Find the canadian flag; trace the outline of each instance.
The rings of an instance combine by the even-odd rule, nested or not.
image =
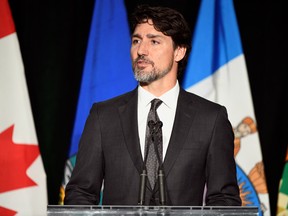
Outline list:
[[[8,0],[0,0],[0,216],[22,215],[33,216],[46,215],[47,205],[47,194],[46,177],[39,149],[30,103],[25,77],[23,64],[16,32],[13,20],[9,6]]]

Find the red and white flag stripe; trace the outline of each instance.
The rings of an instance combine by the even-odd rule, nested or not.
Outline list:
[[[47,203],[47,194],[46,177],[40,152],[30,103],[21,54],[15,27],[8,2],[8,0],[0,0],[0,216],[18,215],[33,216],[46,215]]]

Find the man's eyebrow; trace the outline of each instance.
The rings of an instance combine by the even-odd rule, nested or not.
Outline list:
[[[156,34],[147,34],[146,36],[149,38],[160,38],[164,36],[157,34]]]
[[[132,37],[143,38],[139,35],[141,34],[132,34]]]
[[[162,35],[154,34],[147,34],[146,37],[149,38],[159,38],[164,37]],[[137,34],[133,34],[132,37],[142,38],[142,36],[140,34],[136,33]]]

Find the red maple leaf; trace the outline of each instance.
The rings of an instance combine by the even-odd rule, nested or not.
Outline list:
[[[0,215],[3,216],[13,216],[17,214],[18,213],[14,211],[0,206]]]
[[[32,179],[28,177],[26,172],[29,167],[38,156],[39,154],[39,150],[38,145],[16,144],[12,141],[12,138],[14,126],[13,124],[12,126],[3,131],[0,135],[0,177],[1,181],[0,188],[0,193],[8,191],[32,186],[37,185]]]
[[[1,0],[0,3],[0,27],[1,25],[0,32],[0,38],[4,37],[14,32],[15,32],[15,27],[11,13],[11,11],[9,7],[9,4],[7,0]]]

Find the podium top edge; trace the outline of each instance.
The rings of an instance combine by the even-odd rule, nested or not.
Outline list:
[[[111,209],[120,210],[131,209],[158,210],[158,209],[165,210],[215,210],[240,210],[245,211],[245,210],[258,212],[258,210],[259,210],[257,206],[149,206],[129,205],[47,205],[47,209],[77,209],[104,210]]]

